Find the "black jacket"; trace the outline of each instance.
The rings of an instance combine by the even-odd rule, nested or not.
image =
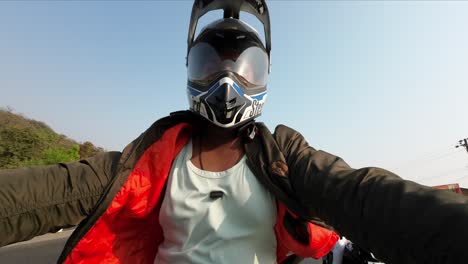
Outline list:
[[[352,169],[341,159],[323,151],[317,151],[308,144],[301,134],[283,125],[278,125],[272,135],[262,123],[255,123],[256,135],[252,140],[247,138],[244,143],[248,165],[261,182],[282,202],[292,211],[304,219],[324,224],[361,246],[371,250],[379,258],[387,263],[401,264],[406,263],[466,263],[468,256],[464,239],[468,234],[468,198],[447,191],[437,190],[402,179],[388,171],[377,168]],[[169,128],[181,122],[194,123],[195,118],[189,112],[179,112],[156,122],[144,133],[125,148],[123,152],[106,152],[78,162],[39,167],[0,171],[0,246],[29,239],[35,236],[56,230],[64,226],[79,225],[66,244],[60,260],[64,259],[105,210],[122,185],[143,152]]]

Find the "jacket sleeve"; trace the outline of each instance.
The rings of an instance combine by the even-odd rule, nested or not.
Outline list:
[[[468,197],[443,190],[438,190],[405,180],[386,170],[378,168],[353,169],[341,159],[323,151],[318,151],[308,145],[305,139],[297,132],[284,126],[277,128],[276,134],[282,135],[278,141],[288,153],[287,158],[291,183],[299,199],[310,215],[319,217],[353,242],[369,250],[386,263],[410,264],[419,263],[466,263],[468,256],[465,240],[468,235]]]
[[[63,227],[74,226],[89,215],[112,176],[120,157],[120,152],[109,152],[99,154],[91,158],[77,162],[69,163],[63,163],[47,166],[32,167],[8,170],[0,170],[0,246],[30,239],[35,236],[50,232],[54,232]]]

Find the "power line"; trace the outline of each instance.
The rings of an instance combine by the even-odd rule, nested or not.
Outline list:
[[[447,151],[448,146],[435,151],[429,152],[416,158],[411,159],[406,161],[400,162],[390,167],[391,168],[395,170],[398,169],[407,169],[410,167],[419,167],[428,163],[432,163],[439,160],[444,159],[450,156],[452,156],[459,153],[460,151],[459,149],[455,150],[456,149],[448,149]],[[447,150],[443,153],[442,150]]]
[[[455,173],[459,174],[460,173],[468,172],[468,167],[460,167],[462,168],[457,168],[440,171],[440,172],[426,176],[420,177],[419,177],[415,180],[419,181],[424,181],[441,178],[446,178],[452,176],[452,178]]]

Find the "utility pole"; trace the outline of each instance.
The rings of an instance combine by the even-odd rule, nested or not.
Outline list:
[[[455,146],[456,148],[460,147],[464,147],[468,153],[468,138],[466,138],[462,140],[459,140],[459,144]]]

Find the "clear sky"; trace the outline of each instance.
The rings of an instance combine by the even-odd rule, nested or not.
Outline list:
[[[268,1],[272,23],[272,72],[270,76],[269,96],[260,119],[273,129],[276,124],[283,123],[301,132],[313,147],[339,155],[353,167],[376,166],[387,168],[407,179],[430,185],[457,182],[468,188],[468,152],[455,147],[459,140],[468,137],[468,33],[468,1]],[[56,131],[79,141],[90,141],[109,150],[120,150],[159,118],[173,111],[187,109],[185,56],[187,32],[192,1],[0,1],[0,107],[8,106],[29,117],[46,122]]]

